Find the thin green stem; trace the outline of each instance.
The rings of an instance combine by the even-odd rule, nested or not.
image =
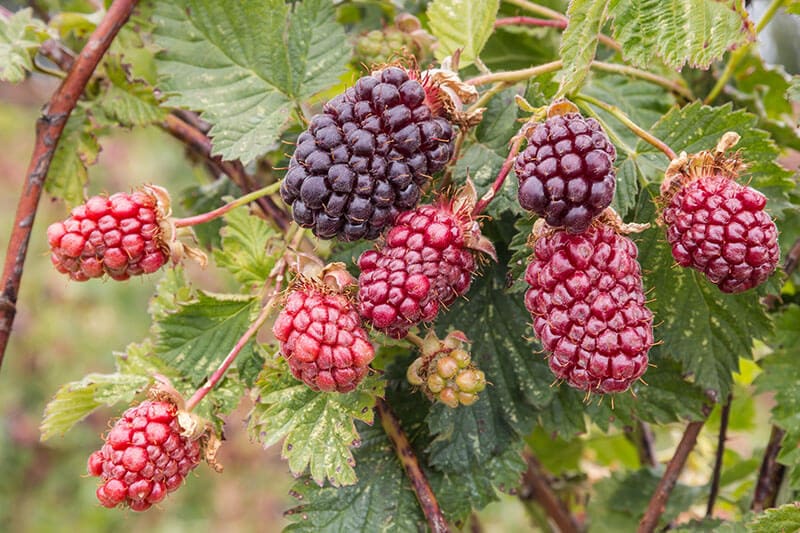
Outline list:
[[[552,62],[525,69],[481,75],[466,81],[469,85],[479,86],[491,83],[505,82],[512,83],[526,80],[544,74],[556,71],[562,68],[563,63],[560,59]]]
[[[644,80],[660,86],[677,94],[688,100],[693,100],[694,97],[690,89],[680,82],[667,79],[663,77],[653,73],[623,64],[610,63],[594,60],[591,65],[591,68],[606,72],[615,73]]]
[[[247,194],[220,207],[212,211],[190,217],[175,219],[174,224],[176,228],[192,226],[211,221],[222,216],[235,208],[245,205],[262,197],[270,195],[278,192],[281,182],[277,182]]]
[[[467,113],[468,114],[486,106],[491,99],[497,94],[513,84],[510,82],[498,82],[481,94],[481,95],[477,101],[468,108]]]
[[[718,97],[733,74],[737,66],[745,58],[753,43],[749,43],[732,52],[731,56],[722,73],[704,100],[704,104],[710,104]],[[786,2],[786,0],[773,0],[768,7],[756,26],[755,31],[757,35],[766,27],[777,12]]]
[[[421,349],[423,345],[423,339],[417,335],[409,331],[406,335],[406,340],[407,340],[416,346],[416,347]]]
[[[644,141],[647,142],[662,152],[671,160],[677,157],[676,153],[665,143],[633,122],[623,111],[616,107],[584,94],[578,94],[574,98],[586,102],[602,109],[613,116]]]

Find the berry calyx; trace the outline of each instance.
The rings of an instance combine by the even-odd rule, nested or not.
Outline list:
[[[200,440],[186,437],[179,423],[177,407],[172,402],[148,400],[126,410],[105,437],[105,442],[99,451],[93,452],[89,458],[87,467],[90,475],[100,477],[102,481],[95,494],[104,507],[126,506],[135,511],[143,511],[164,499],[166,495],[180,487],[186,477],[200,462],[201,450]]]
[[[585,231],[593,219],[609,206],[613,198],[616,185],[614,163],[617,151],[596,119],[583,117],[574,106],[558,103],[551,107],[550,117],[543,123],[537,124],[526,133],[528,145],[516,158],[514,168],[519,180],[518,199],[522,207],[544,218],[551,227],[562,227],[573,234]]]
[[[467,292],[477,266],[473,251],[481,251],[494,257],[494,250],[490,242],[482,236],[478,225],[471,217],[471,210],[474,205],[474,188],[450,201],[442,200],[432,205],[425,205],[399,216],[395,224],[387,233],[383,243],[373,250],[366,251],[357,259],[361,272],[358,282],[359,314],[372,326],[394,338],[402,338],[416,323],[433,321],[442,306],[449,305]]]
[[[310,228],[317,237],[328,239],[336,237],[342,240],[373,239],[402,212],[414,208],[420,200],[422,186],[451,159],[453,148],[453,127],[445,115],[441,100],[447,96],[431,79],[415,71],[393,66],[359,79],[354,86],[328,102],[321,113],[312,118],[307,130],[300,135],[281,188],[282,199],[291,206],[294,220],[303,227]]]
[[[743,166],[737,157],[727,158],[724,152],[738,141],[738,134],[725,134],[715,152],[706,151],[688,156],[684,153],[670,164],[662,189],[661,203],[665,206],[659,219],[665,225],[673,256],[679,265],[700,271],[724,293],[740,293],[762,284],[776,269],[780,256],[777,227],[765,209],[766,197],[757,190],[735,182]]]
[[[597,220],[582,234],[573,234],[561,229],[550,228],[542,221],[537,221],[534,230],[534,254],[526,270],[525,279],[530,286],[525,295],[525,304],[533,319],[534,332],[548,354],[550,367],[557,378],[566,380],[569,385],[588,392],[613,393],[624,391],[647,370],[648,352],[653,343],[652,312],[646,307],[636,244],[609,225]]]
[[[478,400],[478,393],[485,389],[486,381],[484,373],[473,364],[465,345],[469,342],[463,332],[453,331],[443,339],[438,339],[433,332],[429,332],[425,339],[421,342],[421,355],[408,367],[407,374],[408,382],[420,388],[430,400],[437,400],[452,408],[462,405],[471,405]]]
[[[52,223],[47,230],[48,242],[50,246],[52,263],[58,271],[68,275],[75,281],[82,281],[107,275],[116,280],[125,280],[132,276],[152,273],[160,269],[170,257],[169,239],[165,234],[163,222],[168,216],[168,206],[164,206],[162,199],[166,191],[155,186],[146,186],[132,194],[116,193],[108,197],[101,195],[91,197],[84,203],[72,209],[71,216],[62,222]]]
[[[345,393],[354,390],[369,371],[369,365],[374,357],[374,348],[361,325],[359,316],[353,304],[343,292],[335,290],[321,282],[299,277],[290,290],[283,308],[273,325],[273,332],[280,344],[281,353],[287,361],[293,375],[314,390]]]

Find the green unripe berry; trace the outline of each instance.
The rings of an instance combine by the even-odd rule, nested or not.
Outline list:
[[[459,369],[458,364],[454,358],[447,356],[439,358],[436,364],[437,370],[438,375],[445,379],[449,379],[456,375]]]
[[[438,395],[438,399],[443,403],[449,407],[454,408],[458,407],[459,403],[459,398],[457,393],[453,389],[448,387],[442,390]]]
[[[446,386],[446,382],[443,378],[436,374],[432,374],[428,376],[427,382],[428,388],[432,393],[437,394],[441,392]]]
[[[478,396],[475,394],[463,392],[458,392],[458,399],[461,404],[467,406],[474,404],[478,400]]]
[[[462,349],[455,349],[448,355],[457,362],[459,368],[466,368],[471,363],[471,358],[468,352]]]
[[[461,372],[456,376],[455,381],[460,391],[471,393],[476,393],[482,391],[485,387],[485,379],[482,372],[478,370],[467,369]]]

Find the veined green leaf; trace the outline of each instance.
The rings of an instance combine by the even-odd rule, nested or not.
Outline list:
[[[33,63],[32,58],[39,46],[50,36],[47,27],[44,22],[33,17],[33,11],[30,7],[18,11],[9,17],[0,14],[0,82],[18,83],[25,78],[26,72],[33,70]]]
[[[261,218],[250,215],[247,207],[242,207],[229,212],[225,217],[226,224],[221,231],[222,241],[222,248],[214,250],[214,258],[216,263],[230,272],[242,285],[249,286],[256,284],[263,284],[267,279],[281,252],[280,248],[272,246],[272,240],[281,236]]]
[[[499,5],[499,0],[434,0],[428,7],[427,14],[432,34],[438,39],[438,46],[435,51],[436,59],[441,60],[451,55],[458,49],[462,50],[459,63],[459,68],[467,67],[475,61],[491,34]]]
[[[359,445],[360,438],[353,421],[358,420],[369,424],[373,423],[373,408],[377,397],[383,395],[384,382],[373,376],[367,377],[355,391],[346,394],[317,392],[292,376],[284,359],[280,357],[275,367],[267,366],[257,381],[255,405],[250,417],[249,428],[252,437],[266,448],[285,438],[281,455],[287,460],[292,473],[299,476],[308,469],[312,479],[321,486],[327,478],[333,486],[353,485],[357,480],[354,458],[350,448]]]
[[[800,530],[800,506],[796,503],[790,503],[777,508],[767,509],[763,514],[758,516],[748,524],[749,530],[755,533],[768,533],[796,531]]]
[[[105,69],[106,77],[102,92],[95,102],[112,125],[117,124],[128,127],[137,126],[142,126],[160,121],[167,115],[166,109],[160,107],[151,87],[144,80],[132,78],[119,56],[108,56],[105,62]]]
[[[336,83],[350,54],[342,28],[335,22],[333,5],[328,0],[306,0],[291,7],[282,0],[246,0],[239,2],[219,2],[215,0],[182,0],[174,2],[159,2],[155,12],[155,42],[164,49],[158,60],[158,68],[162,78],[161,86],[168,95],[167,104],[197,110],[213,125],[210,134],[214,143],[214,154],[227,159],[241,159],[246,163],[274,147],[294,105],[298,105],[325,88]]]
[[[95,135],[87,112],[79,106],[71,113],[57,146],[48,173],[48,178],[45,183],[45,188],[48,193],[56,197],[62,198],[69,207],[77,205],[84,201],[84,188],[88,180],[88,166],[95,164],[100,151],[100,146]]]
[[[602,0],[572,0],[567,11],[569,22],[562,36],[560,54],[564,65],[559,75],[561,83],[557,96],[563,96],[573,93],[579,89],[588,73],[596,52],[598,37],[606,17],[609,2]]]

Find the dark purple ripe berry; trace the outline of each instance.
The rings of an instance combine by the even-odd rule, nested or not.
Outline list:
[[[353,87],[328,102],[321,113],[313,117],[307,130],[298,137],[296,149],[281,187],[281,197],[292,209],[294,220],[303,227],[309,228],[319,237],[328,239],[336,237],[342,240],[373,239],[402,212],[414,209],[421,198],[421,188],[431,175],[443,169],[453,153],[453,130],[449,121],[442,116],[438,89],[419,81],[419,73],[391,66],[375,76],[361,77]]]
[[[521,207],[544,218],[549,225],[563,228],[572,233],[585,232],[593,218],[611,204],[615,190],[615,171],[613,165],[616,154],[615,149],[598,122],[591,118],[585,118],[578,113],[569,113],[548,118],[543,124],[538,124],[528,137],[528,146],[516,157],[515,171],[520,181],[518,196]]]

